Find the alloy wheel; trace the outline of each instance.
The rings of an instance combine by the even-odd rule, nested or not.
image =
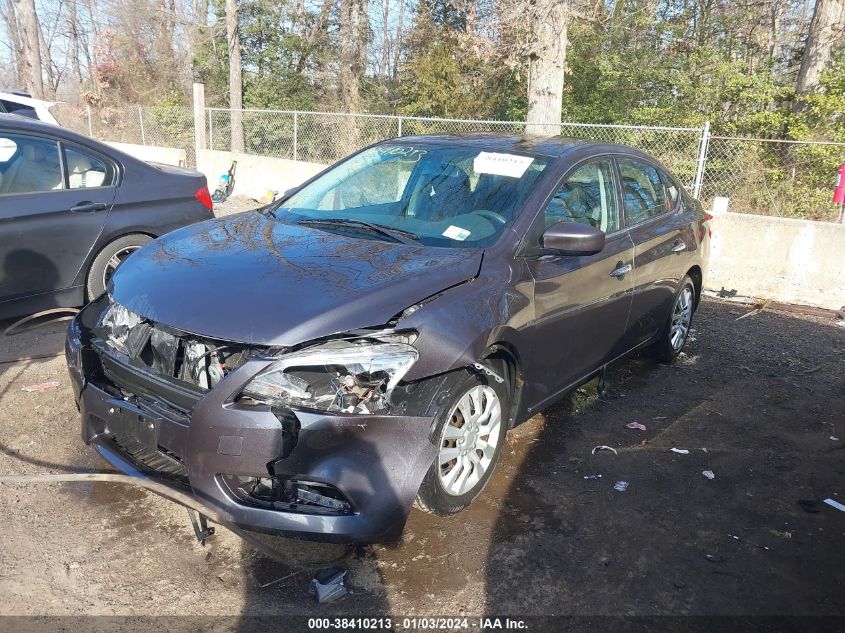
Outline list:
[[[103,287],[107,287],[109,281],[114,273],[117,269],[129,255],[141,248],[141,245],[133,245],[122,248],[110,257],[106,264],[103,273]]]
[[[501,404],[498,395],[491,387],[484,385],[477,385],[465,393],[451,411],[441,433],[437,466],[438,478],[445,492],[452,496],[461,496],[473,489],[482,479],[492,464],[500,437],[500,428],[502,423]]]
[[[685,286],[677,298],[673,310],[670,332],[670,340],[673,350],[678,351],[682,348],[687,338],[691,321],[693,304],[694,300],[692,290],[689,286]]]

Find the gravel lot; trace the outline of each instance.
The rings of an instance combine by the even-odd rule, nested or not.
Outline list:
[[[599,398],[593,383],[511,432],[500,465],[485,492],[470,509],[448,520],[413,511],[400,542],[356,548],[276,539],[280,561],[265,559],[223,527],[203,548],[195,540],[184,510],[140,489],[105,483],[45,485],[0,484],[0,615],[231,615],[214,630],[237,629],[251,615],[480,615],[485,613],[535,615],[845,615],[845,513],[823,505],[817,514],[802,510],[798,499],[845,498],[845,330],[828,320],[767,311],[737,321],[749,308],[705,299],[694,321],[695,332],[682,358],[669,367],[638,356],[612,369],[607,396]],[[70,469],[107,470],[91,448],[84,447],[62,355],[14,362],[16,357],[60,354],[65,323],[0,339],[0,474],[58,473]],[[332,605],[316,605],[306,591],[313,571],[337,562],[348,568],[352,594]],[[52,380],[60,385],[32,394],[23,388]],[[618,453],[590,451],[596,445],[611,445]],[[646,425],[646,431],[625,428],[633,420]],[[630,483],[625,493],[613,489],[620,479]],[[290,578],[267,587],[261,585],[291,574]],[[689,449],[689,454],[672,453],[671,447]]]

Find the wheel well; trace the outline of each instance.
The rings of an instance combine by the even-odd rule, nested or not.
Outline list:
[[[92,249],[81,271],[81,282],[83,286],[87,301],[94,299],[87,296],[88,292],[87,287],[87,283],[91,268],[96,259],[104,249],[114,242],[125,237],[133,235],[143,235],[155,240],[157,236],[147,231],[127,231],[119,234],[110,236],[107,241],[103,242],[101,246],[96,249]]]
[[[703,280],[702,271],[699,266],[696,265],[691,268],[686,273],[693,281],[695,289],[695,306],[697,307],[699,303],[702,291]]]
[[[487,362],[492,364],[496,370],[500,371],[509,386],[511,394],[510,411],[508,417],[508,428],[513,428],[515,422],[524,385],[524,379],[518,354],[511,344],[500,342],[492,345],[488,348],[483,358]]]

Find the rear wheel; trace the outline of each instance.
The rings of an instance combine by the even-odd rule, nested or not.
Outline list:
[[[438,416],[435,435],[439,452],[423,481],[419,491],[416,504],[425,511],[442,516],[452,515],[467,507],[480,493],[492,474],[505,441],[509,403],[509,392],[505,384],[489,380],[487,376],[468,372],[453,391],[454,395]]]
[[[104,293],[110,279],[119,266],[134,252],[152,240],[150,236],[142,234],[132,234],[120,238],[106,245],[95,258],[89,269],[86,285],[87,296],[88,300],[92,300]]]
[[[685,276],[674,299],[671,312],[665,324],[660,337],[652,347],[655,357],[659,360],[666,362],[673,360],[682,350],[688,338],[692,318],[695,308],[695,286],[689,276]]]

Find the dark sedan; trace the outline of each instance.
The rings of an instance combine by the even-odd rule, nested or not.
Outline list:
[[[376,144],[338,163],[265,209],[184,228],[146,246],[115,274],[108,294],[85,308],[70,325],[66,353],[82,418],[83,438],[119,469],[141,477],[157,477],[188,492],[218,520],[268,532],[368,541],[402,525],[412,504],[444,516],[460,511],[480,493],[499,459],[507,431],[625,355],[647,347],[667,362],[682,350],[701,291],[709,250],[708,217],[662,165],[644,153],[625,147],[566,140],[477,135],[408,137]]]
[[[211,200],[204,175],[180,168],[143,162],[113,148],[60,127],[17,116],[0,114],[0,299],[0,320],[52,308],[77,306],[102,294],[113,272],[127,256],[157,236],[192,223],[213,217]]]

